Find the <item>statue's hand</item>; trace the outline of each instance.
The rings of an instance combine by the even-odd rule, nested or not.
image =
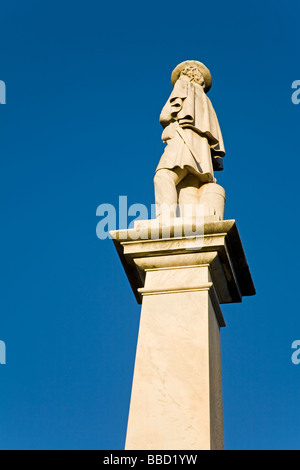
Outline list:
[[[213,156],[212,160],[213,164],[213,169],[216,171],[222,171],[224,168],[222,158],[218,156]]]

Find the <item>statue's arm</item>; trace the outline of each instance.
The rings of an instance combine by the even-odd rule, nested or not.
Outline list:
[[[181,111],[183,104],[184,99],[187,97],[187,85],[182,80],[178,80],[175,84],[174,88],[167,102],[162,110],[160,117],[160,122],[164,129],[168,125],[175,120],[177,120],[177,114]]]

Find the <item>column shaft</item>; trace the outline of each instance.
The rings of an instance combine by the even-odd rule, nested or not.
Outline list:
[[[143,299],[131,399],[126,442],[126,449],[177,450],[223,449],[223,439],[222,397],[219,311],[219,307],[209,272],[209,265],[194,267],[183,266],[170,268],[146,270],[145,288],[140,289]]]

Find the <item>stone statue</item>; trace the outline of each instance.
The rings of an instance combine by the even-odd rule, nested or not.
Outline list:
[[[174,88],[167,102],[161,111],[160,122],[163,128],[162,139],[166,146],[155,172],[154,182],[157,217],[161,217],[163,213],[163,208],[167,208],[172,218],[178,215],[178,203],[180,208],[180,215],[184,217],[183,210],[185,204],[206,204],[206,215],[217,215],[219,220],[223,218],[225,193],[222,187],[216,184],[214,173],[223,169],[222,159],[225,155],[225,151],[222,136],[217,117],[210,101],[206,94],[212,86],[212,78],[210,72],[206,66],[199,61],[189,60],[179,64],[172,72],[171,81]],[[221,209],[216,208],[220,203],[221,196]],[[218,193],[218,201],[215,200]]]

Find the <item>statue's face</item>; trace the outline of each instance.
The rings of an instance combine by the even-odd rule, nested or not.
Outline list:
[[[180,78],[185,80],[189,80],[198,84],[204,88],[205,84],[204,78],[202,74],[199,69],[200,68],[190,66],[189,67],[185,67],[181,72],[180,74]]]

